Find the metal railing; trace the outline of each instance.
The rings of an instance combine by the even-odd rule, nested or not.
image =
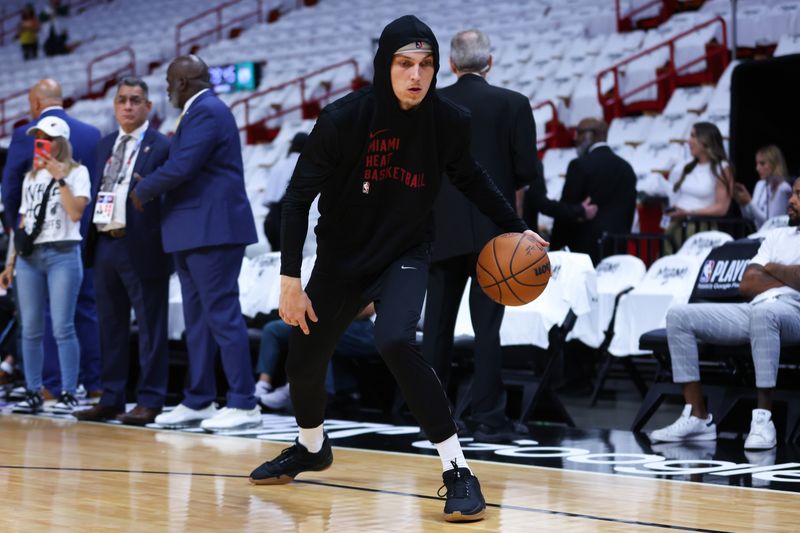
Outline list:
[[[29,116],[28,107],[27,105],[23,107],[24,111],[11,115],[8,114],[8,102],[17,98],[24,97],[26,100],[29,89],[26,88],[10,94],[0,99],[0,137],[4,137],[12,133],[14,124],[21,119],[27,119]]]
[[[351,91],[361,78],[357,61],[353,58],[326,66],[275,86],[257,91],[232,103],[230,107],[233,112],[238,106],[244,106],[243,124],[239,129],[243,131],[256,125],[261,124],[299,110],[303,111],[304,116],[314,114],[309,111],[313,105],[345,92]],[[250,119],[252,101],[273,92],[279,91],[291,86],[296,86],[300,94],[300,104],[277,110],[273,113],[254,121]],[[352,66],[354,74],[348,86],[338,87],[329,86],[323,94],[318,94],[312,97],[307,97],[307,80],[322,73],[346,66]],[[313,118],[309,116],[305,118]]]
[[[254,10],[245,12],[227,20],[223,20],[223,12],[227,9],[246,0],[231,0],[185,19],[177,24],[175,32],[176,56],[184,54],[184,47],[198,42],[212,35],[217,42],[224,38],[223,30],[253,18],[257,24],[263,22],[263,5],[262,0],[247,0],[255,3]],[[183,29],[211,16],[216,17],[216,23],[212,28],[201,31],[189,37],[182,37]]]
[[[658,24],[665,21],[671,16],[674,11],[675,7],[673,0],[654,0],[638,6],[632,9],[628,12],[624,14],[621,13],[621,5],[620,0],[615,0],[616,17],[617,25],[617,32],[623,32],[635,30],[635,25],[632,18],[637,14],[661,4],[661,9],[659,13],[656,17]]]
[[[715,57],[720,56],[720,75],[728,65],[729,57],[727,46],[727,29],[725,20],[721,17],[715,17],[705,22],[697,25],[662,42],[622,60],[598,73],[596,79],[598,98],[604,110],[605,117],[607,121],[624,115],[626,111],[624,100],[653,86],[662,92],[652,106],[652,110],[661,110],[678,84],[679,79],[685,71],[706,60],[710,67],[710,60]],[[657,68],[655,78],[620,95],[620,68],[662,48],[669,48],[669,58],[666,65],[662,68]],[[705,52],[700,56],[680,65],[675,65],[675,42],[695,34],[700,30],[715,24],[721,25],[722,41],[719,46],[711,48],[707,46]],[[610,94],[604,94],[602,87],[602,81],[607,74],[613,75],[613,83]],[[709,69],[709,82],[716,81]]]
[[[87,65],[87,93],[89,96],[103,92],[106,83],[110,81],[118,79],[121,74],[128,72],[135,76],[136,70],[135,51],[129,46],[124,46],[93,58]],[[123,54],[127,54],[129,58],[128,62],[108,73],[95,78],[93,76],[93,71],[96,64],[108,58]],[[101,87],[95,92],[94,88],[98,83],[102,83]]]

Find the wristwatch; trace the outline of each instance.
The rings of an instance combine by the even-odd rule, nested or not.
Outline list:
[[[58,186],[60,187],[64,187],[67,185],[65,179],[63,178],[59,178],[57,181]]]

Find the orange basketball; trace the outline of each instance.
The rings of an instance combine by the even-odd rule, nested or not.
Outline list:
[[[508,306],[517,306],[526,304],[537,298],[545,289],[551,274],[550,261],[545,249],[530,236],[519,233],[507,233],[498,236],[488,242],[479,254],[476,270],[478,283],[486,294],[497,303]]]

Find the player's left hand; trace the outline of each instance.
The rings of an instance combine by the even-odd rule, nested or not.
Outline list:
[[[541,247],[547,247],[551,244],[542,238],[539,234],[529,229],[522,234],[533,238]]]

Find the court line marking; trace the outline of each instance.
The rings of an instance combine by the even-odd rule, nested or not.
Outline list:
[[[486,506],[502,510],[513,510],[532,513],[569,517],[604,522],[619,523],[623,524],[702,533],[730,533],[724,530],[707,529],[676,525],[632,520],[553,510],[515,505],[486,502]],[[208,477],[242,479],[247,479],[248,476],[236,474],[204,473],[192,472],[176,472],[152,470],[139,470],[61,467],[53,467],[14,465],[0,465],[0,469],[15,470],[61,471],[133,474],[166,475]],[[415,493],[373,488],[310,480],[295,480],[296,483],[381,494],[411,497],[442,502],[443,498]]]

